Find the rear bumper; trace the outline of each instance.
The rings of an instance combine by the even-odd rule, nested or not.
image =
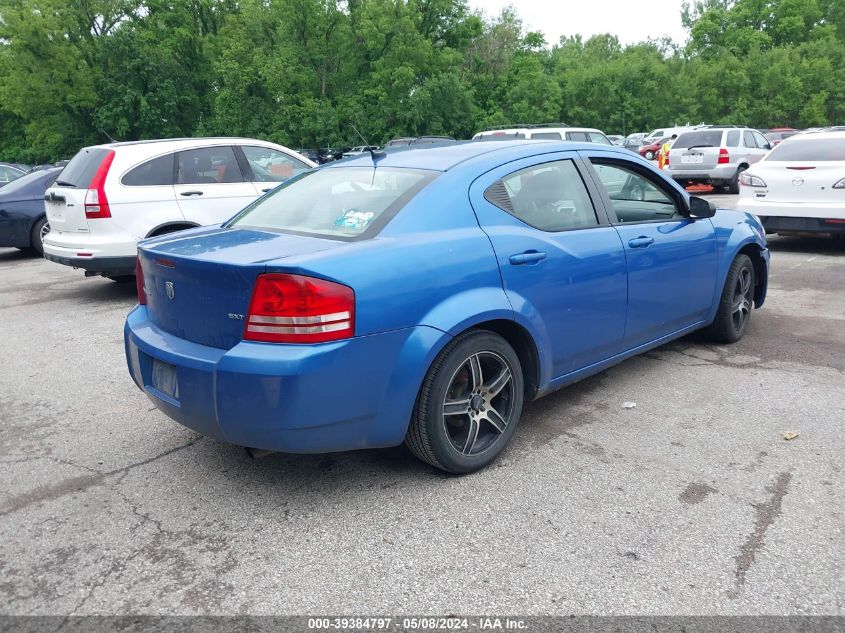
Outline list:
[[[787,218],[798,218],[818,220],[845,220],[845,204],[840,202],[825,203],[782,202],[768,199],[764,197],[757,198],[753,192],[746,193],[747,188],[744,187],[737,204],[737,210],[748,212],[762,218],[770,217]]]
[[[732,180],[737,170],[737,166],[732,164],[722,165],[709,169],[685,169],[673,168],[670,161],[670,166],[664,169],[665,173],[671,177],[679,183],[690,182],[709,184],[716,182],[724,182]]]
[[[90,235],[83,235],[55,232],[51,231],[44,239],[44,257],[52,262],[85,270],[92,274],[117,275],[134,274],[137,251],[137,242],[102,242],[92,239]]]
[[[811,233],[845,235],[845,220],[833,221],[826,219],[816,218],[767,216],[759,218],[767,233],[790,234]]]
[[[228,350],[201,345],[165,333],[148,320],[147,308],[139,305],[128,315],[125,327],[125,349],[129,370],[135,382],[161,411],[182,425],[219,440],[248,447],[286,452],[315,453],[392,446],[402,443],[418,389],[433,354],[447,335],[432,328],[421,326],[336,342],[313,345],[283,345],[243,342]],[[155,359],[175,366],[179,395],[172,398],[152,386],[152,367]]]

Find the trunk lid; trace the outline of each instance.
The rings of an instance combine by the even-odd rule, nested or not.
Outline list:
[[[713,169],[717,166],[722,142],[722,130],[697,130],[682,134],[675,140],[670,151],[670,166],[673,171],[696,171]]]
[[[764,161],[753,166],[749,172],[761,178],[768,185],[763,188],[755,188],[755,198],[780,202],[810,203],[814,202],[829,203],[839,200],[845,202],[845,191],[833,188],[834,184],[845,176],[845,170],[836,163],[817,161],[774,162]]]
[[[343,242],[318,238],[246,229],[207,227],[168,235],[142,242],[139,248],[139,262],[142,267],[149,317],[154,324],[164,331],[189,341],[228,350],[243,339],[245,320],[257,275],[265,272],[267,262],[310,254],[342,246]]]

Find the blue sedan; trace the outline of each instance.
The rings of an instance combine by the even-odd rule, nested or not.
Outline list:
[[[702,328],[717,342],[738,341],[766,296],[769,255],[762,227],[753,215],[717,209],[705,199],[692,197],[642,159],[622,149],[575,143],[527,141],[470,143],[361,156],[300,175],[254,202],[225,224],[144,240],[138,250],[139,305],[128,315],[125,327],[126,354],[131,377],[159,409],[181,424],[220,441],[271,451],[328,452],[406,444],[417,457],[445,471],[464,474],[486,466],[500,454],[517,428],[523,404],[640,353]]]
[[[9,246],[24,249],[32,249],[39,254],[43,253],[42,241],[49,228],[46,217],[44,197],[45,192],[57,177],[61,169],[53,168],[28,173],[18,178],[0,189],[0,247]]]

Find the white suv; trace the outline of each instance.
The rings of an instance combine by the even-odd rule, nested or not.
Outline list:
[[[526,139],[565,140],[580,142],[589,142],[606,145],[612,145],[612,143],[602,131],[594,128],[557,127],[549,126],[534,126],[530,127],[520,127],[488,130],[476,133],[471,140],[493,141]]]
[[[119,279],[134,272],[138,240],[193,227],[221,223],[259,196],[291,177],[316,166],[312,161],[287,148],[259,140],[235,138],[194,138],[115,143],[84,148],[68,164],[45,194],[45,205],[50,231],[44,242],[44,257],[54,262],[86,270],[86,276],[100,275]]]

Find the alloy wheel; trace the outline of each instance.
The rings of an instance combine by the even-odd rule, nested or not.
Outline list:
[[[474,456],[487,451],[497,443],[515,416],[513,374],[506,360],[494,352],[485,351],[472,354],[458,368],[450,380],[443,406],[443,419],[447,437],[456,451],[465,456]]]
[[[734,327],[737,332],[742,332],[747,322],[750,315],[753,298],[753,280],[751,268],[746,267],[742,267],[736,282],[732,304],[732,318]]]

